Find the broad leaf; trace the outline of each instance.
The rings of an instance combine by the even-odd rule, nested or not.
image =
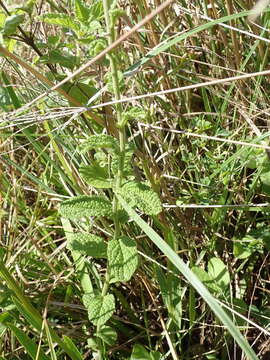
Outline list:
[[[85,294],[83,297],[83,302],[88,311],[88,315],[89,319],[94,325],[99,326],[103,325],[104,324],[109,320],[113,313],[115,309],[115,302],[114,297],[112,294],[108,294],[104,296],[101,295],[93,297],[92,295]]]
[[[198,278],[209,290],[210,291],[217,294],[221,294],[222,290],[209,274],[203,269],[197,266],[192,267],[192,269],[194,273]]]
[[[103,6],[102,1],[98,0],[94,2],[93,3],[89,9],[89,22],[92,22],[94,20],[100,20],[103,16]]]
[[[104,342],[110,346],[114,345],[116,343],[117,337],[117,333],[114,329],[109,326],[103,326],[96,335],[97,337],[101,338]]]
[[[24,15],[20,14],[16,15],[12,15],[7,17],[5,23],[4,30],[3,28],[3,33],[6,35],[11,35],[15,33],[17,28],[24,20]]]
[[[154,351],[148,352],[143,346],[139,344],[135,344],[133,348],[130,360],[161,360],[162,356],[163,355],[156,351]]]
[[[118,239],[110,240],[108,243],[107,253],[110,275],[110,283],[119,282],[124,282],[129,281],[136,269],[138,265],[138,258],[137,253],[136,242],[128,237],[123,236]]]
[[[109,135],[103,134],[99,134],[101,135],[95,135],[91,136],[83,143],[79,146],[79,150],[82,154],[92,149],[96,149],[107,148],[119,151],[119,144],[117,140],[113,137]]]
[[[155,215],[159,214],[162,210],[161,204],[160,200],[158,196],[150,187],[145,184],[136,182],[129,182],[124,184],[120,190],[121,196],[128,202],[130,206],[139,208],[143,212],[148,215]]]
[[[68,242],[67,248],[72,251],[76,251],[80,253],[84,254],[97,258],[105,258],[107,255],[107,245],[104,240],[104,239],[100,237],[93,234],[83,233],[76,233],[74,234],[70,234]]]
[[[49,24],[56,25],[68,28],[74,30],[75,32],[80,30],[80,25],[76,22],[69,16],[67,14],[63,14],[59,13],[58,14],[54,13],[50,13],[45,15],[39,16],[39,19]]]
[[[57,64],[64,67],[72,70],[79,62],[79,58],[68,52],[63,50],[51,50],[48,55],[41,56],[39,60],[39,63]]]
[[[108,200],[103,197],[97,196],[90,196],[80,195],[82,196],[77,196],[70,199],[62,202],[60,206],[60,213],[63,217],[71,219],[79,219],[83,217],[96,216],[112,216],[112,205]]]
[[[85,6],[85,1],[77,0],[75,0],[74,6],[75,8],[75,14],[77,19],[82,22],[87,22],[87,21],[89,18],[90,10],[89,8]]]
[[[89,98],[90,98],[96,94],[97,90],[96,88],[87,84],[80,82],[72,83],[68,82],[61,87],[73,98],[79,102],[84,105],[88,102]],[[77,104],[75,104],[71,101],[69,101],[69,102],[71,106],[75,106]]]
[[[99,166],[96,162],[91,165],[81,166],[79,170],[80,174],[85,181],[88,184],[97,188],[111,188],[112,186],[112,180],[108,178],[108,173],[106,169],[106,168]]]
[[[230,276],[227,268],[221,259],[217,258],[218,257],[214,257],[209,260],[208,265],[208,273],[209,275],[218,286],[222,289],[224,293],[228,292],[230,283]]]

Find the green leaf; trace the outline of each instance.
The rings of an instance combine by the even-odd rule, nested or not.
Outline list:
[[[182,41],[184,41],[188,38],[193,36],[198,33],[211,28],[220,23],[225,23],[238,18],[244,17],[249,15],[250,11],[244,11],[239,13],[238,13],[213,20],[214,21],[209,21],[189,31],[182,33],[179,35],[166,40],[162,42],[151,50],[142,58],[128,69],[125,73],[126,76],[132,75],[133,72],[140,68],[154,57],[158,55],[162,52],[167,51],[169,48]]]
[[[117,337],[117,332],[109,326],[102,326],[102,328],[96,334],[97,337],[101,338],[104,342],[110,346],[114,345],[116,343]]]
[[[92,22],[94,20],[98,21],[99,20],[103,17],[103,12],[104,14],[102,1],[97,0],[90,6],[89,11],[89,22]]]
[[[119,151],[119,144],[117,140],[113,137],[109,135],[103,134],[99,134],[101,135],[95,135],[91,136],[83,143],[79,146],[79,150],[82,154],[85,153],[90,150],[95,149],[107,148]]]
[[[99,166],[96,162],[91,165],[81,166],[79,170],[80,174],[87,184],[88,184],[97,188],[111,188],[112,186],[112,180],[108,178],[108,173],[106,169],[106,168]]]
[[[80,30],[80,25],[69,16],[67,14],[59,13],[58,14],[54,13],[48,13],[50,14],[43,15],[38,17],[38,19],[48,24],[56,25],[71,29],[75,31],[75,32]]]
[[[203,284],[212,292],[217,294],[221,294],[222,292],[221,288],[214,282],[212,277],[203,269],[197,266],[192,267],[192,269],[194,273]]]
[[[130,143],[125,146],[125,154],[123,168],[123,176],[126,177],[133,174],[132,159],[135,150],[135,146],[131,143]],[[116,175],[118,171],[119,167],[119,164],[121,157],[118,153],[114,153],[111,160],[111,167],[112,173]]]
[[[83,217],[96,216],[112,216],[112,206],[110,202],[106,199],[102,197],[98,196],[91,196],[81,195],[62,202],[60,206],[60,213],[63,217],[71,219],[79,219]]]
[[[41,56],[39,59],[39,63],[44,64],[45,63],[53,64],[57,64],[64,67],[72,70],[79,62],[79,58],[68,52],[63,50],[56,50],[54,49],[48,53],[48,55]]]
[[[150,187],[145,184],[136,182],[129,182],[124,184],[120,190],[121,196],[128,202],[130,206],[139,208],[143,212],[148,215],[155,215],[159,214],[162,210],[161,204],[160,200],[158,196]]]
[[[83,296],[83,302],[88,311],[88,315],[89,319],[94,325],[99,326],[100,326],[106,323],[110,318],[115,310],[115,302],[114,297],[112,294],[108,294],[104,296],[100,295],[93,297],[92,295],[86,294],[84,295]]]
[[[7,75],[3,70],[1,74],[4,84],[5,82],[6,87],[7,88],[5,88],[10,98],[15,109],[18,109],[21,105],[20,101],[15,91],[16,87],[14,86],[10,83],[8,75]]]
[[[4,28],[5,22],[7,17],[6,14],[5,14],[2,12],[0,12],[0,29],[2,30]]]
[[[76,251],[80,253],[84,254],[97,258],[106,258],[107,256],[107,245],[104,240],[104,239],[100,237],[93,234],[83,233],[79,232],[81,233],[70,234],[68,241],[68,243],[67,248],[72,251]]]
[[[217,258],[218,257],[214,257],[209,260],[208,265],[208,273],[209,275],[218,286],[222,289],[224,293],[228,292],[230,283],[230,275],[227,268],[221,259]]]
[[[236,258],[241,259],[245,259],[251,256],[253,251],[252,250],[246,243],[242,243],[239,241],[234,241],[233,246],[233,253]]]
[[[135,344],[133,348],[132,353],[130,359],[131,360],[151,360],[149,353],[143,346],[139,344]]]
[[[83,360],[83,356],[82,355],[71,339],[71,338],[67,337],[69,336],[63,335],[63,341],[65,344],[70,350],[73,354],[76,354],[76,359],[81,360]]]
[[[12,15],[7,17],[5,23],[4,30],[3,28],[3,33],[6,35],[11,35],[15,33],[17,28],[24,20],[24,15],[20,14],[16,15]]]
[[[162,354],[158,353],[160,352],[154,351],[148,352],[143,346],[139,344],[135,344],[133,348],[130,360],[159,360],[162,358]]]
[[[80,82],[72,83],[68,82],[62,86],[63,90],[64,90],[72,97],[79,102],[84,105],[88,103],[89,98],[90,98],[96,94],[97,90],[96,88],[87,84]],[[69,101],[70,105],[73,106],[78,106],[71,101]]]
[[[75,14],[77,19],[82,22],[87,22],[88,18],[89,20],[90,9],[85,6],[85,2],[84,2],[80,0],[75,0]]]
[[[112,73],[111,72],[107,72],[104,78],[106,85],[107,83],[107,88],[109,92],[114,93],[114,77]],[[124,92],[125,88],[125,82],[123,73],[119,70],[118,69],[117,73],[119,88],[120,92]]]
[[[8,322],[7,326],[9,327],[20,343],[25,349],[31,358],[35,360],[38,352],[39,350],[39,355],[38,359],[41,360],[49,360],[50,358],[46,356],[41,348],[38,349],[38,347],[33,340],[26,335],[25,332],[21,331],[18,327]]]
[[[108,243],[107,254],[109,267],[110,277],[110,283],[112,283],[120,281],[124,282],[129,281],[136,269],[138,265],[138,260],[136,242],[128,237],[124,236],[119,238],[111,240]]]
[[[140,218],[140,217],[119,194],[115,194],[123,207],[128,213],[130,216],[152,241],[164,254],[184,276],[187,280],[202,297],[204,299],[211,309],[226,327],[232,336],[246,355],[248,359],[253,360],[258,360],[258,358],[253,350],[247,341],[242,335],[238,329],[231,320],[216,300],[206,288],[198,278],[177,254],[144,220]]]
[[[178,277],[171,273],[164,274],[162,270],[159,266],[155,266],[155,271],[157,280],[159,284],[160,289],[163,301],[167,308],[169,316],[179,328],[181,328],[182,316],[182,299],[185,293],[184,289],[179,281]]]

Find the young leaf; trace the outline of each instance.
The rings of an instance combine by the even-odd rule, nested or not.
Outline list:
[[[114,345],[116,343],[117,337],[117,332],[109,326],[102,326],[102,328],[97,332],[96,336],[102,339],[104,342],[110,346]]]
[[[86,7],[84,2],[80,0],[75,0],[75,14],[77,19],[82,22],[87,22],[88,18],[89,20],[89,15],[90,11],[89,8]]]
[[[12,15],[7,17],[5,23],[5,25],[3,31],[4,35],[11,35],[15,33],[17,28],[24,20],[24,15],[20,14],[16,14],[18,15]]]
[[[54,25],[58,25],[64,27],[74,30],[75,32],[80,30],[80,25],[76,22],[69,16],[67,14],[59,13],[58,14],[54,13],[51,13],[37,17],[40,18],[38,19],[46,23]]]
[[[86,294],[84,295],[83,296],[83,302],[88,311],[88,315],[89,319],[94,325],[99,326],[103,325],[104,324],[109,320],[113,313],[115,309],[115,302],[114,297],[112,294],[108,294],[104,296],[100,295],[93,297],[92,295]]]
[[[111,188],[112,186],[112,180],[108,178],[108,173],[105,168],[100,166],[96,163],[91,164],[93,165],[87,165],[81,166],[79,170],[80,174],[87,184],[88,184],[97,188]]]
[[[136,242],[128,237],[123,236],[118,239],[112,240],[108,242],[107,254],[110,274],[110,283],[118,282],[122,281],[123,282],[129,281],[136,269],[138,264],[137,250],[136,246]]]
[[[74,234],[70,234],[68,242],[67,248],[72,251],[77,251],[80,253],[88,255],[97,258],[105,258],[107,255],[107,245],[104,241],[104,239],[100,237],[93,234],[81,233],[76,233]]]
[[[158,196],[150,187],[145,184],[136,182],[129,182],[124,184],[120,190],[120,195],[128,202],[130,206],[139,208],[143,212],[148,215],[156,215],[160,213],[162,209],[160,200]]]
[[[114,150],[119,151],[119,144],[117,140],[113,137],[109,135],[103,134],[99,134],[101,135],[95,135],[91,136],[83,143],[79,146],[79,151],[83,154],[92,149],[109,148]]]
[[[228,292],[229,288],[230,280],[230,276],[227,268],[221,259],[217,258],[218,257],[214,257],[209,260],[208,265],[208,273],[215,283],[221,288],[224,293]]]
[[[103,6],[102,1],[98,0],[98,1],[93,2],[89,9],[89,22],[93,21],[94,20],[100,20],[103,16]]]
[[[135,148],[133,144],[129,144],[125,146],[125,154],[123,170],[123,176],[127,177],[128,176],[132,174],[133,174],[132,161],[132,157],[135,150]],[[119,154],[113,154],[111,163],[111,167],[112,173],[116,175],[118,171],[119,166],[120,156]]]
[[[82,196],[77,196],[62,202],[59,211],[62,216],[66,218],[73,219],[79,219],[83,217],[92,216],[112,216],[112,206],[110,202],[104,198],[99,196],[90,196],[80,195]]]

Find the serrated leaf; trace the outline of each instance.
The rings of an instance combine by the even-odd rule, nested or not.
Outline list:
[[[145,184],[137,182],[129,182],[124,184],[120,190],[120,195],[128,202],[130,206],[139,208],[143,212],[148,215],[155,215],[159,214],[162,210],[161,204],[160,200],[158,196],[150,187]]]
[[[108,178],[108,173],[106,170],[106,168],[102,167],[95,163],[92,164],[94,165],[91,165],[81,166],[79,170],[80,174],[87,184],[88,184],[97,188],[111,188],[112,186],[112,180]]]
[[[90,6],[89,11],[89,22],[91,22],[93,20],[100,20],[103,16],[103,6],[102,1],[96,1]]]
[[[83,217],[94,216],[112,216],[112,206],[110,202],[106,199],[102,197],[98,196],[88,196],[82,195],[80,196],[74,197],[61,203],[59,211],[62,216],[66,218],[73,219],[79,219]]]
[[[75,12],[76,18],[80,21],[85,22],[89,19],[90,9],[85,6],[85,2],[84,2],[80,0],[75,0],[74,6],[75,8]]]
[[[117,140],[113,137],[109,135],[103,134],[99,134],[101,135],[95,135],[91,136],[83,143],[79,146],[79,150],[82,154],[90,150],[94,149],[109,148],[114,150],[119,151],[119,144]]]
[[[209,275],[213,280],[223,291],[224,292],[228,291],[230,283],[230,276],[228,270],[226,266],[221,259],[217,258],[218,257],[214,257],[209,260],[208,265],[208,273]]]
[[[39,19],[46,23],[54,25],[56,25],[68,28],[74,30],[75,32],[80,30],[80,25],[76,22],[69,16],[67,14],[59,13],[58,14],[54,13],[50,13],[45,15],[39,16]]]
[[[104,342],[110,346],[114,345],[116,343],[117,337],[117,333],[114,329],[109,326],[103,326],[96,335],[97,337],[101,338]]]
[[[135,150],[135,148],[133,144],[127,144],[125,147],[125,155],[123,169],[123,176],[128,176],[132,174],[133,174],[132,161],[132,157]],[[112,173],[116,175],[118,171],[119,167],[120,157],[121,156],[116,153],[112,155],[111,166]]]
[[[111,240],[108,243],[107,253],[108,261],[110,276],[110,283],[119,282],[117,281],[125,282],[130,280],[136,269],[138,265],[138,260],[136,242],[128,237],[124,236],[120,238]]]
[[[91,295],[86,294],[84,295],[83,296],[83,302],[88,311],[88,315],[89,319],[94,325],[99,326],[103,325],[104,324],[109,320],[113,313],[115,309],[115,302],[114,297],[112,294],[108,294],[104,296],[100,295],[94,297]]]
[[[3,32],[5,35],[11,35],[15,33],[17,28],[24,20],[24,15],[20,14],[16,14],[18,15],[12,15],[7,17],[5,23],[4,27]]]
[[[107,245],[104,240],[104,239],[100,237],[93,234],[81,233],[76,233],[74,234],[70,234],[68,242],[67,248],[72,251],[77,251],[80,253],[88,255],[97,258],[105,258],[107,255]]]

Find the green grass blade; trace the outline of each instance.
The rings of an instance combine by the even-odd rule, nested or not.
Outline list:
[[[202,297],[216,315],[227,328],[230,333],[235,340],[242,349],[246,355],[250,360],[258,360],[256,355],[248,343],[234,324],[225,312],[220,306],[215,299],[201,282],[184,262],[171,248],[145,221],[141,219],[138,215],[124,200],[119,194],[117,196],[121,204],[130,216],[145,233],[153,242],[168,258]]]
[[[33,360],[51,360],[43,353],[42,349],[39,349],[38,347],[32,339],[27,336],[24,332],[19,329],[14,325],[10,323],[6,324],[14,334],[22,346],[25,348],[26,352],[30,355]],[[38,359],[36,356],[38,352],[39,354]]]
[[[17,109],[21,107],[21,105],[20,101],[17,96],[14,90],[12,85],[11,85],[7,76],[3,70],[2,72],[2,77],[4,84],[5,82],[6,88],[6,89],[12,102],[15,109]]]
[[[189,37],[194,35],[205,30],[211,29],[214,26],[220,23],[230,22],[229,21],[248,16],[250,13],[250,11],[244,11],[230,15],[208,22],[182,34],[171,39],[172,40],[167,40],[162,43],[149,52],[142,58],[136,63],[129,68],[124,74],[126,76],[132,75],[131,74],[150,60],[162,52],[166,51],[167,49],[181,41],[183,41]]]

